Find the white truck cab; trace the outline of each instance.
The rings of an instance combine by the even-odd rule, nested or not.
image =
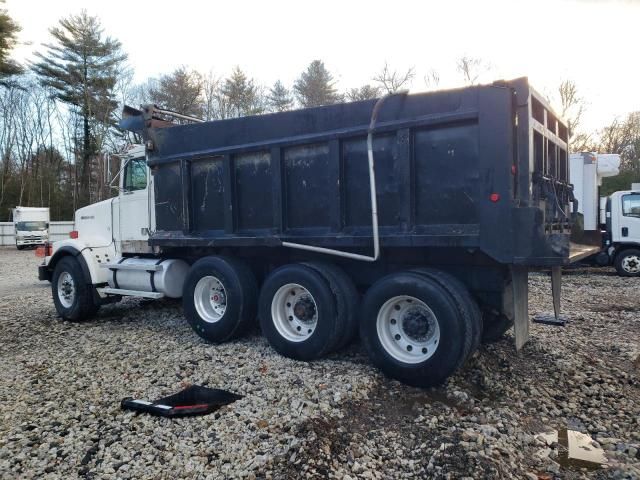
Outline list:
[[[28,246],[35,246],[44,244],[48,241],[49,235],[49,227],[50,217],[49,208],[45,207],[29,207],[17,206],[13,211],[13,218],[15,229],[15,236],[16,246],[18,250],[23,249]]]
[[[49,244],[45,250],[45,259],[39,270],[39,279],[51,281],[55,305],[62,316],[71,320],[84,317],[101,304],[119,300],[126,295],[151,298],[169,297],[178,298],[182,295],[182,284],[189,266],[183,260],[157,258],[148,243],[149,233],[154,229],[153,196],[153,182],[147,165],[144,145],[132,145],[120,156],[122,165],[118,176],[118,193],[116,197],[78,209],[75,214],[73,231],[68,239]]]
[[[605,214],[608,237],[607,242],[607,251],[619,274],[625,276],[640,276],[640,190],[615,191],[607,200]]]

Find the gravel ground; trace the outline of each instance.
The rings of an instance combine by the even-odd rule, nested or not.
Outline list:
[[[0,352],[0,478],[300,478],[495,478],[640,478],[640,324],[637,295],[640,279],[621,279],[608,270],[573,270],[564,278],[563,307],[570,321],[565,328],[532,324],[532,340],[518,356],[511,337],[484,347],[444,387],[428,390],[413,389],[385,378],[371,367],[358,344],[321,362],[303,363],[277,356],[259,335],[220,346],[208,345],[192,332],[182,317],[179,302],[130,300],[103,308],[95,320],[76,324],[60,321],[55,314],[47,283],[34,282],[36,260],[32,251],[0,250],[0,323],[2,330]],[[118,403],[125,396],[152,399],[171,394],[189,384],[203,384],[243,394],[242,399],[208,416],[170,420],[122,411]],[[549,427],[574,429],[590,434],[605,450],[609,464],[597,469],[586,469],[567,461],[562,445],[547,445],[537,434]],[[531,274],[531,313],[551,310],[549,277]]]

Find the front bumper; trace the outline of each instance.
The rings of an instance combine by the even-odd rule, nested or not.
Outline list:
[[[16,245],[20,246],[35,245],[42,245],[46,243],[48,239],[44,238],[38,238],[34,239],[17,239],[16,241]]]
[[[51,280],[51,272],[46,265],[43,264],[38,266],[38,278],[41,282],[45,280],[50,282]]]

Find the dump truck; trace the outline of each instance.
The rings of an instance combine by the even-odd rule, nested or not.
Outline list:
[[[30,246],[36,246],[45,244],[48,240],[50,213],[48,207],[32,207],[16,206],[12,211],[15,233],[15,237],[16,249],[21,250]]]
[[[412,385],[429,386],[443,382],[470,357],[482,341],[493,341],[514,325],[517,349],[526,343],[529,333],[527,275],[530,268],[551,268],[555,298],[558,303],[560,267],[595,252],[599,247],[576,243],[570,206],[573,196],[569,178],[567,125],[523,78],[480,86],[418,94],[398,93],[377,99],[207,122],[150,105],[125,109],[121,127],[137,133],[144,141],[123,154],[118,196],[77,210],[72,238],[47,246],[44,262],[39,268],[40,279],[51,280],[55,308],[63,319],[83,320],[95,314],[101,304],[128,296],[144,298],[181,297],[186,320],[201,338],[216,343],[229,341],[250,331],[256,320],[270,345],[282,355],[307,362],[345,347],[358,335],[372,362],[388,375]]]

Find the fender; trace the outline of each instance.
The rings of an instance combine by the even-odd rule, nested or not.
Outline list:
[[[99,268],[101,263],[108,263],[115,259],[115,249],[113,244],[107,246],[93,247],[83,242],[74,239],[70,239],[54,243],[55,250],[53,254],[48,260],[46,267],[50,276],[59,260],[66,256],[72,256],[77,259],[89,284],[98,284],[107,283],[108,270]]]

